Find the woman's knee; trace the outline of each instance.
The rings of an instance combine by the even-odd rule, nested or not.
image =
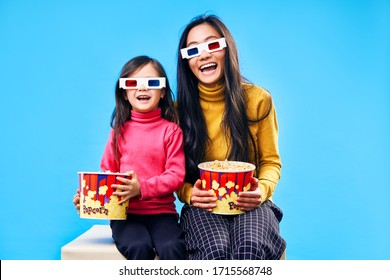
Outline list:
[[[257,260],[266,259],[267,252],[268,250],[267,246],[259,241],[260,240],[250,239],[246,239],[248,240],[243,240],[235,245],[233,248],[232,253],[233,259],[241,259],[239,260],[248,259],[255,259]]]
[[[205,244],[199,248],[192,250],[188,252],[188,258],[192,260],[226,260],[231,258],[231,250],[228,243],[215,243],[213,244],[208,244],[208,246]]]

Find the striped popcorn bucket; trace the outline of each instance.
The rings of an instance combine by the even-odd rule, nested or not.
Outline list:
[[[117,220],[125,220],[127,216],[127,211],[128,201],[121,204],[118,203],[122,198],[112,194],[116,190],[110,186],[113,184],[123,184],[116,178],[119,177],[129,178],[130,176],[126,174],[116,173],[94,172],[78,172],[80,193],[80,217],[90,219]]]
[[[236,199],[239,193],[240,192],[247,191],[250,187],[250,180],[256,167],[252,164],[243,162],[231,161],[224,161],[219,163],[223,163],[222,169],[217,160],[199,164],[198,166],[200,173],[200,177],[202,184],[202,189],[207,190],[213,190],[217,199],[217,207],[213,208],[213,213],[226,215],[239,214],[244,213],[236,205]]]

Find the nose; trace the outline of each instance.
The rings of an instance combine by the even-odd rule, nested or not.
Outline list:
[[[211,56],[211,54],[205,50],[202,50],[200,54],[200,58],[207,58]]]
[[[147,86],[145,84],[141,84],[138,89],[138,91],[143,91],[147,90]]]

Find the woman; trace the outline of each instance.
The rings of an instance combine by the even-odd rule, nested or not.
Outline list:
[[[181,216],[181,224],[186,234],[185,241],[190,259],[280,259],[287,244],[279,234],[279,223],[283,216],[282,212],[272,201],[272,195],[280,176],[281,163],[278,148],[278,127],[275,108],[269,93],[263,89],[247,82],[241,75],[239,67],[237,48],[230,32],[221,20],[215,15],[202,15],[192,20],[183,31],[179,44],[178,71],[178,85],[177,104],[179,113],[180,125],[183,131],[186,160],[186,182],[177,193],[180,200],[185,203]],[[224,159],[250,162],[256,165],[257,169],[249,191],[240,193],[236,204],[245,214],[227,216],[210,213],[216,205],[216,198],[209,192],[201,189],[198,164],[204,161],[220,160]]]

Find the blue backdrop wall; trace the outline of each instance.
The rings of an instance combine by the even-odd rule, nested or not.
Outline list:
[[[109,120],[114,104],[114,85],[124,63],[133,56],[146,54],[159,59],[165,66],[174,88],[178,40],[182,29],[194,16],[209,11],[221,17],[230,29],[238,45],[242,72],[251,81],[264,87],[272,93],[278,114],[280,130],[280,150],[283,162],[282,177],[275,194],[275,201],[285,212],[280,229],[288,244],[287,259],[390,259],[389,148],[390,134],[390,2],[385,0],[273,1],[226,0],[204,1],[159,1],[155,0],[133,1],[116,0],[56,1],[0,0],[0,66],[1,184],[2,206],[0,240],[0,259],[28,259],[47,260],[60,258],[60,247],[99,221],[79,219],[71,201],[78,184],[77,171],[97,171],[109,130]]]

